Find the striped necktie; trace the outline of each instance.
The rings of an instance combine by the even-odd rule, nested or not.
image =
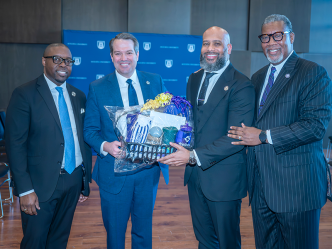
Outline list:
[[[274,83],[274,73],[276,72],[276,68],[274,67],[272,67],[271,70],[271,72],[268,79],[268,84],[267,84],[263,93],[259,108],[258,114],[260,114],[261,110],[263,107],[267,99],[267,97],[272,88],[272,87]]]
[[[63,89],[61,87],[57,87],[55,88],[59,93],[58,103],[59,107],[59,113],[65,144],[65,164],[64,169],[70,174],[74,171],[76,167],[75,160],[75,149],[74,138],[71,125],[69,114],[66,102],[65,101],[63,93]]]
[[[209,82],[210,78],[216,73],[212,73],[206,72],[206,75],[198,97],[198,104],[196,105],[201,106],[204,104],[204,103],[207,89],[209,85]]]

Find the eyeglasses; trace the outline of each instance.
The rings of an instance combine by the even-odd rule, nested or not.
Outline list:
[[[51,58],[53,59],[53,63],[57,64],[61,64],[64,60],[65,65],[68,66],[72,66],[75,61],[71,59],[65,59],[61,57],[57,56],[48,56],[43,58]]]
[[[276,32],[272,34],[262,34],[259,36],[258,37],[262,43],[268,43],[270,41],[270,37],[272,36],[275,42],[276,41],[281,41],[283,38],[284,34],[291,33],[293,32],[291,31],[286,31],[284,32]]]

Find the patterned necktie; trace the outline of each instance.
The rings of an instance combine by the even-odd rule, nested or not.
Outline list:
[[[64,169],[70,174],[73,172],[76,167],[75,160],[75,147],[73,134],[68,110],[63,94],[63,88],[59,87],[54,88],[59,92],[59,96],[58,100],[60,119],[64,138],[65,144],[65,164]]]
[[[202,106],[204,103],[207,89],[209,85],[209,82],[210,78],[216,73],[210,73],[206,72],[206,74],[202,87],[201,87],[198,99],[198,106]]]
[[[268,84],[267,84],[263,93],[259,108],[258,114],[260,114],[260,112],[264,105],[267,99],[267,97],[270,91],[271,90],[274,83],[274,73],[276,72],[276,68],[274,67],[272,67],[271,70],[271,72],[268,79]]]
[[[138,101],[137,95],[132,83],[134,82],[130,79],[126,79],[128,80],[125,82],[127,82],[129,86],[128,87],[128,94],[129,102],[129,106],[134,106],[139,104]]]

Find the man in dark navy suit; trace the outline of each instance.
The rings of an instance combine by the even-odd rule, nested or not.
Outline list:
[[[252,210],[256,247],[261,249],[274,248],[319,249],[319,222],[321,209],[326,202],[327,186],[327,164],[324,158],[322,143],[331,115],[332,108],[331,81],[325,69],[316,63],[299,58],[293,49],[293,45],[295,38],[291,23],[287,17],[282,15],[270,15],[265,20],[262,26],[262,33],[259,37],[261,42],[263,51],[270,63],[251,76],[256,92],[256,103],[254,123],[252,128],[250,123],[243,123],[241,127],[231,127],[229,136],[238,140],[234,145],[249,145],[248,154],[248,176],[249,194]]]
[[[92,161],[91,150],[83,138],[83,125],[85,110],[86,97],[84,93],[66,82],[71,73],[73,62],[71,52],[65,44],[58,43],[47,46],[42,59],[42,63],[44,67],[44,74],[33,80],[15,89],[11,97],[7,112],[5,137],[6,135],[6,147],[14,184],[14,191],[20,198],[21,215],[23,232],[23,236],[20,249],[66,249],[71,226],[77,202],[86,200],[89,193],[89,183],[91,179],[91,167]]]
[[[184,184],[188,186],[188,190],[192,219],[195,235],[199,243],[199,249],[213,249],[217,248],[230,249],[236,249],[241,248],[240,221],[241,200],[247,195],[246,168],[246,152],[244,146],[235,146],[230,143],[237,140],[227,137],[227,131],[231,125],[239,125],[243,122],[252,123],[254,112],[254,89],[249,79],[234,68],[229,59],[232,49],[228,32],[220,27],[212,27],[204,31],[201,51],[200,62],[202,69],[192,74],[188,80],[187,89],[187,98],[191,103],[193,108],[195,131],[195,143],[193,151],[189,151],[179,145],[171,143],[178,151],[159,160],[163,163],[173,166],[185,166]]]
[[[116,106],[127,107],[137,105],[142,105],[149,99],[153,99],[159,94],[166,91],[160,75],[138,71],[136,67],[139,56],[139,44],[136,38],[128,33],[120,33],[110,41],[111,58],[116,70],[112,73],[90,84],[84,128],[84,139],[98,154],[92,176],[100,188],[101,205],[103,220],[107,233],[107,248],[120,249],[125,248],[125,236],[128,220],[131,215],[132,229],[132,248],[148,249],[152,247],[152,216],[161,170],[168,180],[168,166],[155,164],[146,167],[142,170],[131,175],[115,175],[114,170],[115,157],[120,156],[119,142],[115,133],[112,122],[103,106]]]

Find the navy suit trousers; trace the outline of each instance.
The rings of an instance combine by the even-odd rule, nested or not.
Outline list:
[[[117,194],[112,194],[100,188],[101,205],[103,221],[107,232],[107,249],[125,249],[125,235],[129,218],[131,215],[132,231],[131,229],[132,239],[132,249],[152,249],[152,217],[155,194],[154,187],[158,186],[160,174],[160,167],[152,167],[152,168],[141,171],[135,174],[126,176],[126,180],[121,191]]]
[[[252,206],[252,211],[256,248],[259,249],[319,249],[319,222],[321,209],[316,209],[308,211],[298,212],[293,212],[275,213],[267,205],[261,184],[259,173],[257,168],[255,168],[254,190],[251,204]]]

